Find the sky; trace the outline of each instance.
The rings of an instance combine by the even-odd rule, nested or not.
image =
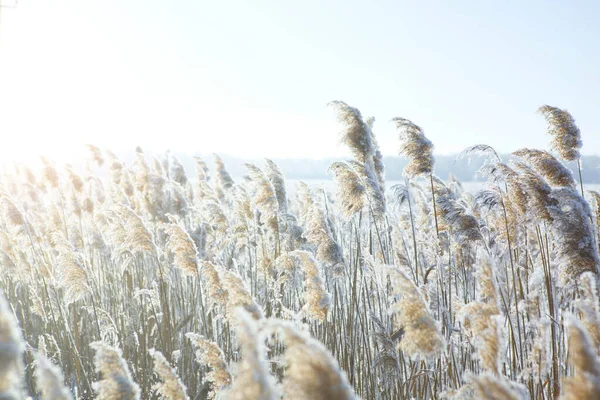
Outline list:
[[[392,117],[406,117],[421,126],[439,154],[452,154],[474,144],[486,143],[505,153],[524,147],[548,148],[549,141],[544,120],[536,111],[543,103],[568,109],[582,131],[583,154],[600,154],[600,23],[600,3],[589,1],[426,1],[292,1],[108,0],[19,0],[17,6],[0,8],[0,136],[0,159],[21,161],[44,154],[56,159],[66,159],[84,151],[83,144],[90,143],[119,152],[140,147],[152,151],[215,152],[248,158],[316,158],[344,156],[348,152],[339,141],[340,127],[328,102],[339,99],[376,118],[374,130],[384,155],[398,154],[399,144]],[[7,7],[15,0],[0,0]]]

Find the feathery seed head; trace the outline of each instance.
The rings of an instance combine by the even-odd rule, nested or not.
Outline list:
[[[519,171],[518,179],[527,194],[527,202],[528,216],[530,220],[540,219],[551,222],[551,216],[547,209],[552,205],[552,200],[550,196],[552,189],[545,180],[525,164],[520,162],[515,162],[516,167]]]
[[[341,132],[341,141],[348,146],[352,153],[355,159],[363,163],[372,163],[375,152],[372,140],[371,125],[364,121],[362,116],[359,110],[341,101],[333,101],[328,104],[336,111],[338,121],[343,124],[343,129]]]
[[[375,219],[380,219],[385,216],[386,206],[386,199],[384,191],[380,185],[371,165],[361,163],[355,160],[352,160],[347,163],[359,177],[361,182],[365,188],[365,203],[368,204],[368,209],[372,214]]]
[[[285,183],[285,179],[282,173],[277,165],[270,159],[266,159],[265,170],[265,174],[271,183],[275,192],[278,204],[280,214],[286,214],[288,211],[287,197]]]
[[[187,275],[193,276],[198,274],[198,270],[197,255],[198,251],[194,242],[191,238],[188,232],[184,230],[181,226],[175,223],[168,224],[162,224],[163,229],[167,235],[167,240],[166,245],[171,254],[173,254],[174,261],[174,265]]]
[[[76,252],[70,242],[66,239],[62,233],[57,231],[52,235],[58,254],[57,261],[56,276],[58,283],[65,291],[64,301],[68,305],[80,299],[90,291],[87,281],[87,274],[82,256]]]
[[[529,163],[535,172],[542,176],[551,186],[574,188],[576,184],[571,172],[571,171],[567,168],[551,154],[544,150],[530,149],[524,148],[511,153],[514,155],[521,158]]]
[[[102,166],[104,162],[104,160],[102,156],[102,152],[98,147],[91,144],[87,144],[86,146],[91,155],[93,161],[94,161],[99,165],[97,166]]]
[[[574,161],[580,158],[579,150],[582,146],[580,131],[576,125],[574,119],[568,111],[547,105],[543,105],[538,110],[544,117],[548,124],[548,132],[553,138],[551,142],[551,147],[558,152],[563,159],[567,161]]]
[[[552,218],[552,231],[554,231],[556,259],[559,269],[561,284],[565,285],[574,283],[582,273],[589,271],[597,275],[600,262],[598,251],[595,241],[595,232],[591,223],[592,215],[588,204],[576,191],[566,188],[553,190],[550,196],[557,204],[547,208]]]
[[[174,369],[170,365],[162,353],[154,349],[150,349],[149,352],[154,360],[154,372],[158,375],[161,380],[161,382],[154,384],[153,389],[165,400],[188,400],[189,398],[186,393],[186,387],[181,381]]]
[[[195,350],[196,360],[198,364],[210,367],[211,369],[206,375],[204,379],[211,383],[212,387],[208,394],[208,399],[214,399],[216,395],[231,384],[232,378],[222,350],[217,344],[208,340],[202,336],[194,333],[187,333],[186,336],[191,342]]]
[[[407,275],[401,270],[397,268],[385,267],[389,274],[394,288],[394,292],[400,296],[400,300],[391,306],[391,310],[398,315],[398,326],[403,332],[399,345],[400,349],[408,354],[408,356],[414,359],[420,356],[427,358],[438,354],[443,350],[444,344],[444,340],[441,334],[439,324],[435,321],[431,315],[427,304],[421,293],[417,287]]]
[[[126,400],[140,400],[140,388],[133,380],[126,362],[122,357],[122,353],[120,349],[110,346],[103,342],[94,342],[89,345],[96,351],[94,358],[95,370],[102,378],[98,381],[93,383],[92,387],[97,394],[98,400],[115,400],[119,399]]]
[[[20,380],[24,370],[22,359],[22,355],[25,349],[25,345],[23,341],[22,334],[15,316],[2,292],[0,292],[0,399],[4,395],[16,394],[20,389]]]
[[[279,398],[275,385],[275,381],[269,372],[269,367],[264,358],[265,356],[264,339],[260,333],[256,320],[252,315],[241,308],[235,310],[235,318],[238,323],[236,327],[237,339],[241,349],[242,356],[242,360],[234,365],[234,378],[230,387],[223,391],[224,398],[228,400],[241,400],[245,399],[272,400]]]
[[[208,182],[210,179],[209,173],[209,169],[206,163],[202,158],[196,156],[192,158],[194,158],[196,162],[196,172],[197,180],[200,181],[204,181]]]
[[[305,276],[304,284],[305,288],[304,298],[305,302],[303,310],[310,318],[322,321],[326,318],[330,306],[331,300],[330,294],[326,292],[325,283],[322,278],[317,262],[312,254],[306,251],[300,250],[296,250],[289,254],[297,259],[300,267]]]
[[[266,329],[278,335],[285,346],[285,350],[283,362],[285,367],[285,374],[282,381],[283,396],[287,399],[298,400],[351,400],[357,398],[347,379],[345,372],[340,368],[337,362],[324,345],[311,337],[307,332],[299,330],[291,322],[280,320],[268,320]]]
[[[220,280],[219,273],[220,267],[208,261],[203,261],[201,269],[201,275],[205,282],[208,294],[208,299],[222,307],[225,311],[227,304],[227,291],[223,287]]]
[[[232,271],[221,269],[219,272],[221,285],[227,293],[227,315],[229,320],[235,323],[239,322],[234,318],[239,314],[234,311],[238,308],[242,308],[255,319],[259,319],[263,317],[263,313],[259,305],[255,302],[242,277],[238,274]]]
[[[217,196],[221,202],[225,201],[227,195],[229,191],[233,186],[234,182],[231,176],[227,170],[223,161],[219,155],[213,153],[215,165],[215,189]]]
[[[398,117],[391,119],[396,125],[401,143],[400,153],[408,158],[408,162],[403,171],[403,175],[409,178],[413,178],[423,175],[428,175],[432,173],[435,160],[432,153],[434,147],[432,142],[425,137],[422,128],[407,119]]]
[[[308,206],[306,221],[306,225],[304,234],[308,241],[316,247],[316,257],[318,261],[332,269],[333,275],[338,277],[341,276],[344,267],[342,253],[340,246],[334,239],[332,231],[330,227],[326,213],[320,203],[315,202]]]
[[[338,187],[337,200],[340,205],[340,211],[348,218],[350,218],[363,209],[366,201],[366,189],[362,182],[360,177],[355,170],[346,163],[342,162],[334,162],[328,169],[333,172]]]
[[[252,200],[257,209],[260,211],[260,221],[268,227],[272,232],[276,232],[279,230],[278,221],[278,214],[279,206],[274,186],[259,168],[252,164],[245,164],[245,166],[249,171],[249,175],[252,191]]]
[[[64,386],[64,377],[60,368],[54,364],[42,354],[38,353],[35,353],[35,363],[36,367],[35,374],[37,386],[41,393],[44,400],[72,400],[73,397],[69,390]]]
[[[466,379],[469,383],[473,385],[478,399],[501,400],[524,400],[529,398],[527,390],[524,386],[508,380],[506,378],[496,375],[488,373],[484,373],[477,376],[469,375]]]
[[[575,368],[575,376],[562,378],[563,391],[561,399],[566,400],[590,400],[600,398],[600,360],[588,333],[582,323],[571,316],[567,319],[568,337],[569,337],[568,348],[569,360]]]

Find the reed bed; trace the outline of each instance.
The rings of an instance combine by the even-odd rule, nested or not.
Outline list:
[[[353,157],[333,163],[329,169],[338,189],[333,193],[301,183],[293,196],[288,194],[284,175],[273,161],[247,166],[247,176],[234,180],[217,154],[212,170],[202,158],[196,158],[196,171],[188,177],[180,161],[170,155],[150,158],[139,147],[130,166],[108,151],[89,145],[89,161],[81,171],[44,159],[40,171],[20,164],[6,169],[0,183],[0,399],[47,399],[420,399],[600,399],[600,306],[598,293],[600,194],[589,191],[565,166],[566,161],[578,161],[582,140],[572,115],[550,105],[539,108],[548,123],[552,150],[519,149],[510,161],[502,160],[490,146],[477,145],[465,150],[462,157],[486,157],[480,173],[488,178],[486,187],[475,194],[464,192],[459,181],[437,178],[433,148],[423,129],[406,118],[394,118],[400,141],[400,153],[408,158],[405,183],[386,189],[385,168],[374,132],[374,118],[363,118],[359,110],[337,100],[330,105],[340,122],[340,138]]]

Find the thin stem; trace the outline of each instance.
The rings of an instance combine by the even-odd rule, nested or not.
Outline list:
[[[439,230],[437,216],[437,211],[435,197],[433,181],[433,175],[431,172],[429,176],[430,178],[430,183],[432,196],[432,200],[434,212],[434,218],[436,230],[436,234],[439,241]]]
[[[580,184],[581,192],[582,197],[584,197],[584,191],[582,177],[581,168],[581,164],[580,159],[577,159],[578,171]]]

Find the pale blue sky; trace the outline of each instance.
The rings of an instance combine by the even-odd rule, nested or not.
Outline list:
[[[397,154],[399,145],[391,117],[407,117],[423,127],[439,153],[453,153],[473,144],[488,143],[504,153],[524,146],[547,148],[544,120],[534,111],[545,103],[570,110],[582,131],[585,154],[600,154],[600,6],[594,1],[439,1],[417,2],[383,1],[273,1],[115,0],[20,0],[18,8],[0,10],[0,130],[4,138],[0,156],[14,158],[46,152],[57,158],[81,150],[81,144],[90,142],[117,150],[132,149],[137,145],[153,150],[213,151],[245,157],[319,157],[344,155],[346,150],[338,143],[338,127],[328,101],[342,100],[377,118],[375,130],[384,154]]]

